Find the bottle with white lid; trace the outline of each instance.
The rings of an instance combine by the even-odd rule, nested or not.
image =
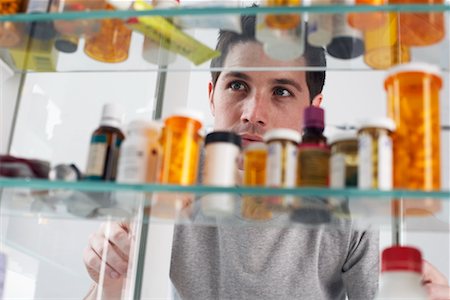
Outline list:
[[[296,186],[297,178],[297,165],[298,145],[301,139],[301,135],[298,131],[291,129],[281,128],[268,131],[264,136],[264,140],[268,147],[268,153],[266,167],[266,185],[270,187],[278,187],[293,188]],[[285,197],[273,197],[268,201],[271,208],[275,208],[280,209],[288,207],[293,201],[293,196],[287,196]]]
[[[317,47],[326,47],[330,43],[332,39],[333,25],[333,14],[328,14],[312,13],[308,15],[307,30],[307,40],[310,45]],[[330,5],[331,0],[313,0],[312,3],[314,5]]]
[[[101,117],[100,126],[93,133],[91,139],[88,159],[85,177],[88,180],[95,180],[116,181],[117,165],[121,145],[125,137],[120,128],[122,121],[122,110],[116,104],[108,103],[103,106],[102,119]]]
[[[233,132],[221,131],[208,133],[205,140],[205,158],[204,169],[203,184],[213,186],[218,186],[231,187],[236,185],[237,163],[241,147],[241,137]],[[203,197],[201,202],[202,206],[202,210],[205,215],[216,216],[230,215],[234,212],[235,202],[233,195],[227,194],[213,194]]]
[[[403,246],[394,246],[384,250],[382,254],[382,267],[380,279],[380,286],[376,300],[397,299],[406,299],[423,300],[428,299],[427,293],[422,284],[422,259],[420,251],[416,248]]]
[[[358,153],[360,162],[358,165],[358,187],[361,189],[373,189],[390,190],[392,187],[393,179],[393,145],[391,135],[395,128],[395,124],[392,119],[383,117],[379,118],[366,119],[360,122],[358,134]]]
[[[162,151],[159,141],[161,133],[162,124],[155,121],[133,120],[127,127],[127,138],[121,147],[120,153],[117,182],[126,183],[156,183]]]

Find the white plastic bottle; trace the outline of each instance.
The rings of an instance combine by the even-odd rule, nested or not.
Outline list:
[[[159,141],[162,125],[157,122],[149,122],[141,120],[134,120],[127,127],[127,138],[121,146],[118,168],[117,182],[122,183],[130,183],[134,184],[143,183],[156,183],[162,150]]]
[[[394,246],[384,250],[382,254],[382,267],[380,281],[380,288],[376,300],[399,299],[406,300],[404,299],[424,300],[428,299],[426,291],[421,282],[422,276],[422,257],[420,251],[414,247]]]
[[[207,134],[205,141],[205,159],[203,185],[230,187],[236,185],[237,162],[241,147],[241,140],[240,136],[232,132],[222,131],[218,131]],[[203,197],[201,202],[202,206],[202,210],[205,215],[215,217],[230,215],[234,212],[235,202],[234,196],[230,194],[211,194]]]

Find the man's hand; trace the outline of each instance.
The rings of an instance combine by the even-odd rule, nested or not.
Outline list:
[[[447,278],[428,262],[424,260],[423,263],[423,272],[422,281],[424,285],[427,290],[428,294],[430,300],[450,300],[450,288],[448,283]]]
[[[89,239],[89,244],[84,253],[84,263],[91,278],[97,283],[99,282],[101,272],[104,272],[104,278],[102,283],[105,288],[111,285],[117,285],[119,279],[122,280],[127,272],[128,266],[128,262],[131,240],[131,236],[129,226],[124,223],[107,222],[102,224],[98,232],[91,235]]]

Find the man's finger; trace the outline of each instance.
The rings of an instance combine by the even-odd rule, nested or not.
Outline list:
[[[118,251],[117,251],[120,256],[126,261],[128,261],[128,257],[130,249],[131,240],[131,236],[129,232],[129,228],[121,224],[114,222],[109,222],[102,224],[101,230],[103,233],[105,238],[116,247]]]
[[[448,286],[448,282],[446,277],[438,270],[433,266],[425,260],[423,260],[423,271],[422,280],[424,284],[431,283],[441,285]]]
[[[424,285],[427,291],[429,300],[450,300],[450,287],[447,285],[443,285],[431,283],[429,283]]]
[[[118,249],[112,245],[102,236],[95,234],[91,236],[89,243],[91,247],[96,254],[104,261],[115,271],[121,275],[126,273],[128,265],[127,261],[123,259],[121,254],[118,254]]]

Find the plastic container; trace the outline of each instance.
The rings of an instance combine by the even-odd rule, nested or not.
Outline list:
[[[352,59],[361,56],[364,52],[364,46],[363,37],[361,32],[350,27],[347,23],[346,14],[334,14],[333,17],[333,31],[332,35],[333,37],[331,41],[326,48],[327,52],[332,56],[339,59]]]
[[[364,60],[367,65],[375,69],[387,69],[395,65],[403,63],[408,63],[410,60],[410,48],[400,43],[398,28],[398,18],[396,13],[389,13],[386,22],[377,29],[366,30],[364,33],[364,48],[365,46]]]
[[[268,153],[267,146],[263,143],[259,143],[255,142],[248,145],[244,150],[244,180],[243,182],[244,186],[265,186],[266,182],[266,170]],[[253,220],[266,220],[272,218],[272,212],[267,207],[263,197],[253,196],[244,196],[242,200],[241,214],[245,218]]]
[[[213,186],[218,186],[231,187],[236,185],[236,176],[238,168],[237,163],[241,147],[241,137],[233,132],[219,131],[207,134],[205,141],[205,158],[203,184]],[[229,194],[213,194],[204,196],[201,201],[202,206],[202,210],[205,215],[214,216],[230,215],[234,212],[235,202],[234,196]]]
[[[381,27],[385,25],[388,20],[388,13],[381,11],[377,11],[375,12],[349,13],[347,19],[350,26],[356,29],[362,30],[364,31],[369,30],[373,30]],[[379,6],[387,4],[387,0],[355,0],[355,5],[364,5]]]
[[[84,51],[90,57],[98,61],[109,63],[115,63],[125,61],[128,57],[131,40],[132,31],[125,25],[123,20],[119,19],[103,19],[101,22],[101,26],[99,32],[86,37],[86,41]],[[106,9],[112,9],[112,6],[108,5],[107,4]]]
[[[203,115],[197,111],[184,108],[176,110],[174,114],[165,120],[165,126],[162,137],[163,153],[163,158],[160,177],[160,182],[166,184],[191,185],[196,184],[201,143],[201,138],[199,134],[202,124]]]
[[[308,15],[308,21],[307,32],[308,30],[307,39],[308,43],[313,46],[318,47],[326,47],[330,43],[332,39],[333,25],[333,14],[319,14],[315,13]],[[325,2],[317,3],[318,4],[329,4],[329,1]]]
[[[390,190],[392,187],[392,169],[393,163],[392,159],[393,155],[391,134],[395,131],[395,124],[390,118],[379,118],[375,119],[367,119],[359,123],[358,139],[359,145],[358,150],[360,161],[358,168],[358,187],[361,189],[371,189]]]
[[[287,30],[296,28],[301,22],[301,14],[268,14],[265,18],[268,27],[275,29]],[[266,6],[300,6],[301,2],[300,0],[266,0],[265,2]]]
[[[385,86],[388,96],[388,109],[389,115],[394,121],[396,125],[396,131],[393,136],[394,146],[394,188],[430,191],[439,190],[441,186],[440,161],[440,122],[439,93],[442,83],[438,68],[427,64],[412,63],[410,64],[400,65],[391,69],[385,81]],[[440,209],[440,204],[439,200],[422,199],[420,200],[409,200],[404,203],[407,214],[421,215],[434,213]]]
[[[281,128],[268,131],[264,136],[264,140],[268,146],[268,153],[266,171],[267,169],[266,185],[272,187],[278,187],[293,188],[296,186],[297,176],[297,165],[298,145],[301,139],[300,133],[294,130]],[[279,209],[286,208],[290,206],[294,200],[292,196],[284,196],[282,197],[273,197],[269,198],[268,203],[272,209],[276,208]]]
[[[152,122],[141,120],[134,120],[127,127],[127,138],[121,146],[118,170],[117,181],[123,183],[153,183],[157,181],[157,176],[160,168],[160,164],[162,153],[162,148],[159,142],[162,124],[154,121]]]
[[[343,132],[332,137],[329,142],[331,150],[330,167],[330,186],[334,188],[355,187],[358,185],[358,142],[356,132],[353,131],[349,132]]]
[[[429,299],[426,290],[422,284],[422,257],[420,251],[411,247],[405,247],[396,246],[385,249],[382,253],[382,257],[380,283],[380,287],[375,300],[389,299],[405,299],[424,300]]]
[[[273,37],[268,39],[263,45],[264,52],[270,57],[277,60],[286,61],[290,61],[298,58],[302,56],[304,52],[305,48],[305,40],[304,36],[305,30],[305,25],[302,21],[296,28],[287,30],[281,30],[267,29],[272,31]]]
[[[437,12],[429,11],[427,12],[403,12],[399,13],[399,28],[401,44],[408,46],[428,46],[437,43],[443,39],[445,35],[444,12]],[[442,0],[389,0],[389,4],[418,4],[441,5],[445,2]]]

